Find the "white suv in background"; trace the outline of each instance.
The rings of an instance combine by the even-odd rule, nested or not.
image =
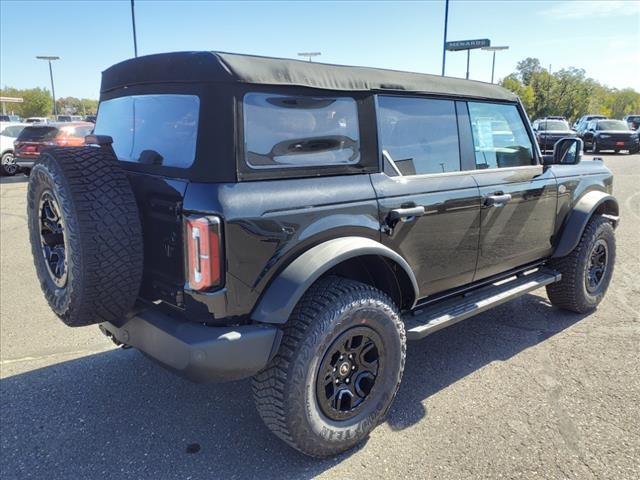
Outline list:
[[[15,162],[14,153],[14,142],[22,130],[27,124],[20,123],[0,122],[0,147],[1,163],[0,174],[8,176],[12,176],[18,171],[18,167]]]

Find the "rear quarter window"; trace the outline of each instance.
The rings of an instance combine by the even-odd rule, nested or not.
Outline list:
[[[243,102],[243,123],[245,162],[251,168],[256,169],[308,167],[357,164],[360,160],[360,144],[357,103],[352,97],[331,97],[293,96],[263,93],[246,93]]]
[[[18,141],[41,142],[41,141],[54,140],[59,131],[58,128],[50,126],[34,126],[32,127],[25,127],[20,134],[17,139]]]
[[[118,159],[129,162],[187,168],[191,166],[195,158],[200,104],[199,98],[194,95],[146,95],[122,97],[101,102],[94,131],[98,135],[110,135],[113,139],[113,148]]]

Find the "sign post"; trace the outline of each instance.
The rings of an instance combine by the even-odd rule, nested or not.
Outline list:
[[[475,39],[473,40],[466,40],[446,42],[445,45],[446,50],[451,51],[456,51],[467,50],[467,60],[466,79],[469,79],[470,51],[472,49],[476,49],[490,46],[490,39]]]

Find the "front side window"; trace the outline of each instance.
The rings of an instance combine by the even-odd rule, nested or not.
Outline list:
[[[199,97],[192,95],[146,95],[122,97],[100,102],[94,133],[98,135],[110,135],[113,139],[113,148],[118,159],[129,162],[185,168],[190,167],[195,158],[199,113]]]
[[[460,171],[460,158],[458,132],[454,101],[433,99],[379,96],[377,105],[378,130],[384,165],[384,171],[389,175],[415,175]]]
[[[476,165],[478,169],[515,167],[535,164],[533,153],[533,147],[522,119],[515,105],[469,102],[468,105],[474,143]]]
[[[243,105],[244,131],[244,149],[246,163],[253,169],[292,167],[301,167],[357,164],[360,160],[360,145],[357,103],[353,98],[345,97],[330,98],[326,97],[292,96],[263,93],[249,93],[244,96]]]

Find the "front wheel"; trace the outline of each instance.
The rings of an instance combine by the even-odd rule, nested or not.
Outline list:
[[[15,161],[15,158],[12,152],[7,152],[1,156],[1,162],[2,167],[1,174],[8,176],[12,176],[16,174],[18,167]]]
[[[592,144],[591,151],[593,153],[599,153],[599,148],[598,148],[596,139],[595,138],[592,140]]]
[[[576,248],[567,256],[554,261],[551,266],[562,274],[561,280],[546,287],[548,297],[552,304],[560,308],[580,313],[586,313],[595,309],[604,297],[612,277],[616,254],[616,245],[613,227],[608,220],[600,216],[596,216],[590,220]]]
[[[258,411],[268,428],[288,444],[305,454],[316,457],[326,457],[340,453],[358,444],[380,423],[396,395],[404,369],[406,350],[404,325],[399,317],[397,308],[386,294],[368,285],[339,277],[332,276],[321,279],[313,285],[298,303],[287,324],[279,351],[268,367],[253,378],[253,392]]]

